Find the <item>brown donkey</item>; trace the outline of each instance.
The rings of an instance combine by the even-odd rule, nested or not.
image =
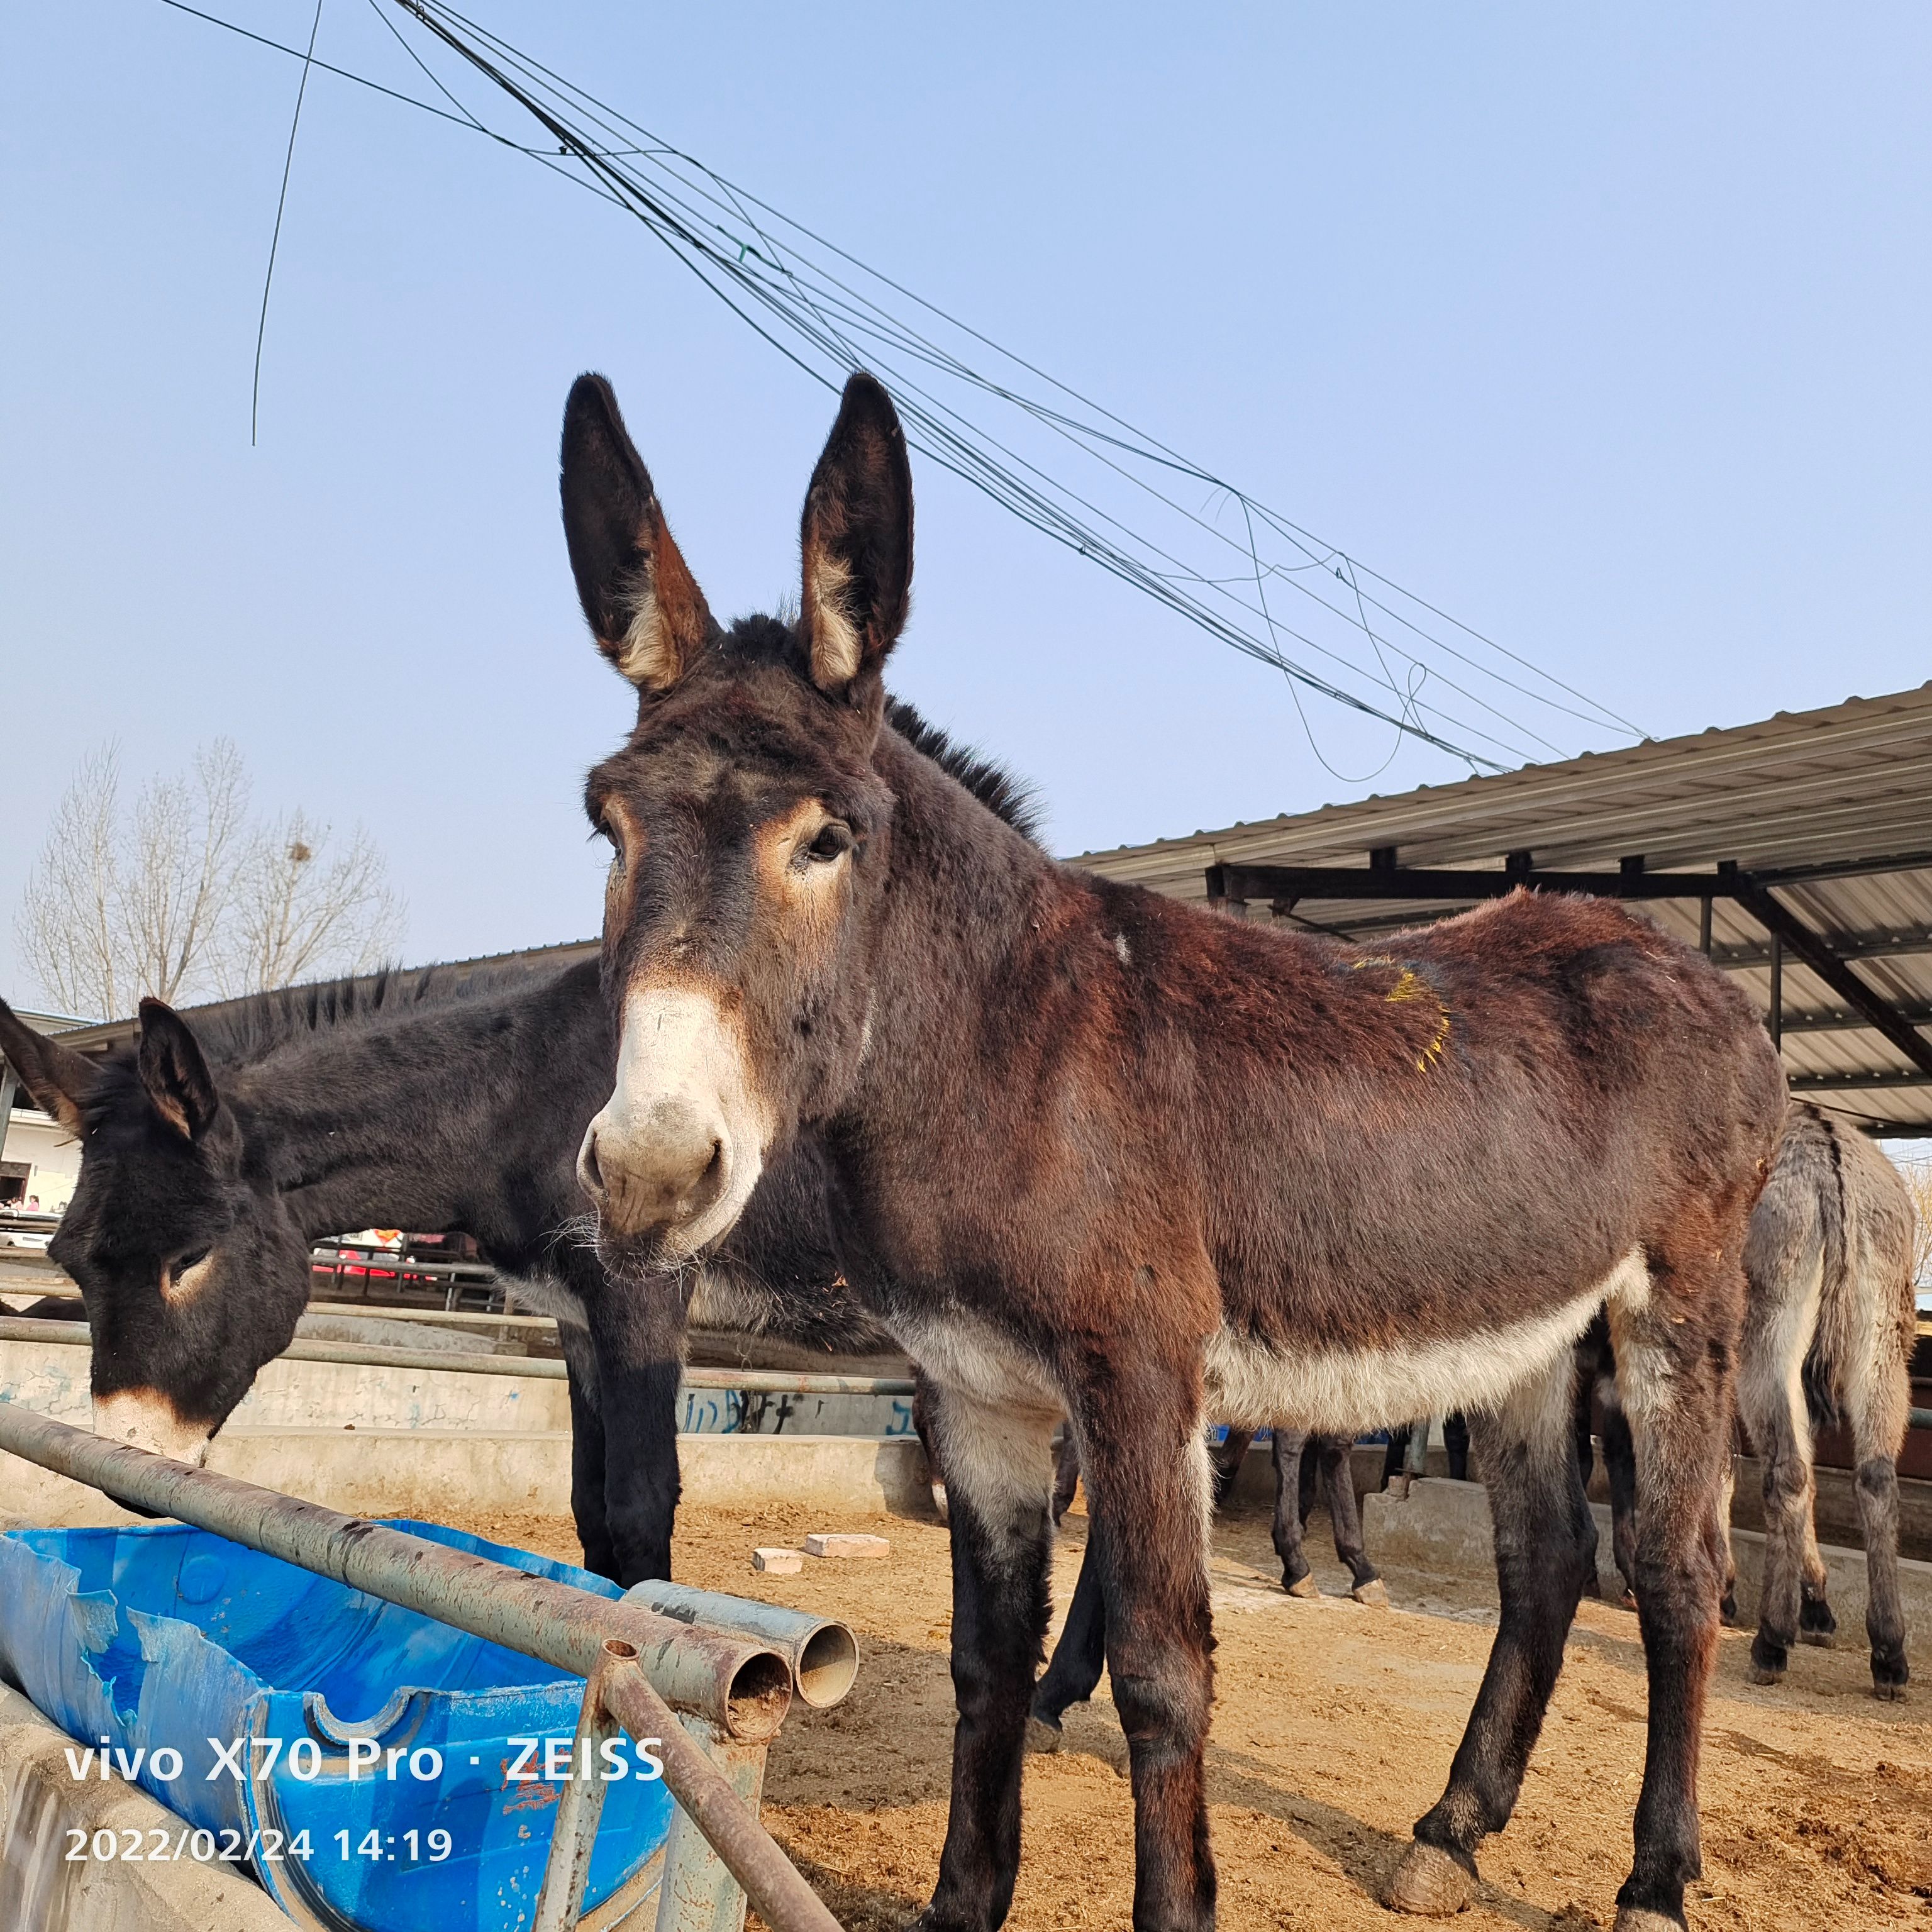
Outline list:
[[[1394,1886],[1399,1904],[1447,1911],[1468,1900],[1479,1840],[1508,1821],[1557,1672],[1594,1533],[1570,1448],[1573,1343],[1606,1306],[1639,1463],[1637,1549],[1652,1716],[1633,1870],[1618,1896],[1622,1932],[1681,1924],[1684,1882],[1699,1871],[1698,1730],[1718,1630],[1716,1501],[1724,1458],[1745,1223],[1780,1132],[1783,1083],[1762,1027],[1709,963],[1612,904],[1522,894],[1370,950],[1253,927],[1057,865],[882,730],[881,666],[908,614],[914,513],[905,442],[884,390],[855,376],[808,489],[798,619],[712,620],[602,379],[580,379],[566,413],[561,488],[572,564],[598,645],[640,694],[633,736],[588,780],[587,809],[614,848],[604,912],[604,986],[622,1035],[614,1091],[586,1136],[580,1166],[608,1240],[663,1267],[690,1260],[730,1228],[770,1156],[809,1124],[828,1150],[847,1273],[926,1373],[950,1492],[957,1724],[949,1828],[926,1928],[993,1928],[1008,1911],[1018,1859],[1022,1742],[1046,1619],[1052,1434],[1064,1408],[1076,1430],[1100,1556],[1113,1693],[1130,1742],[1136,1820],[1136,1925],[1195,1932],[1215,1913],[1202,1768],[1212,1691],[1204,1416],[1351,1432],[1364,1420],[1480,1407],[1503,1608],[1490,1665],[1444,1797],[1422,1820]]]

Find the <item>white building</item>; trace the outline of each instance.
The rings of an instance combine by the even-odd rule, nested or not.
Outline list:
[[[39,1211],[57,1214],[64,1210],[77,1184],[81,1161],[81,1146],[20,1089],[4,1060],[0,1060],[0,1208],[27,1208],[37,1205]],[[17,1012],[17,1017],[38,1032],[54,1034],[83,1024],[74,1019],[42,1013]]]

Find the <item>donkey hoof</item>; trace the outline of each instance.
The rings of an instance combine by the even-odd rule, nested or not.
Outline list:
[[[944,1482],[934,1481],[929,1485],[932,1503],[941,1522],[950,1522],[946,1487]]]
[[[1291,1582],[1284,1578],[1284,1590],[1292,1597],[1304,1599],[1318,1598],[1322,1594],[1311,1572]]]
[[[1390,1600],[1386,1585],[1380,1578],[1376,1578],[1354,1586],[1349,1594],[1357,1603],[1366,1605],[1383,1607],[1388,1606]]]
[[[1618,1606],[1628,1611],[1635,1612],[1638,1607],[1636,1598],[1634,1591],[1626,1585],[1618,1599]]]
[[[1030,1713],[1026,1726],[1025,1748],[1028,1754],[1048,1754],[1060,1751],[1064,1738],[1062,1726]]]
[[[1834,1648],[1836,1630],[1818,1628],[1801,1628],[1798,1634],[1798,1641],[1810,1646],[1827,1648]]]
[[[1736,1627],[1738,1622],[1738,1607],[1735,1593],[1727,1592],[1720,1600],[1719,1611],[1720,1622],[1725,1627]]]
[[[1754,1659],[1747,1667],[1747,1680],[1754,1685],[1768,1686],[1781,1683],[1786,1674],[1785,1666],[1782,1664],[1774,1665],[1760,1663]]]
[[[1613,1932],[1684,1932],[1684,1919],[1645,1908],[1620,1906],[1614,1922]]]
[[[1388,1909],[1420,1916],[1448,1917],[1466,1908],[1474,1898],[1474,1881],[1472,1873],[1446,1851],[1417,1840],[1412,1842],[1394,1873],[1384,1897]]]
[[[1910,1672],[1904,1653],[1886,1654],[1874,1652],[1870,1660],[1875,1697],[1885,1701],[1904,1701]]]

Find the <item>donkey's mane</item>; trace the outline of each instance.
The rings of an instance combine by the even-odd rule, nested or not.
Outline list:
[[[970,747],[956,744],[939,728],[927,722],[912,705],[897,698],[887,698],[886,721],[916,752],[934,764],[1030,842],[1039,844],[1040,800],[1034,788],[998,763]]]
[[[256,1064],[292,1042],[336,1030],[468,1001],[509,988],[526,989],[532,982],[568,970],[549,964],[506,964],[476,968],[388,967],[375,972],[272,990],[202,1010],[182,1012],[211,1061],[226,1069]]]

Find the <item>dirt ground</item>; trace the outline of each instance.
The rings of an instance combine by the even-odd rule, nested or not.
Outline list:
[[[1262,1510],[1223,1516],[1214,1536],[1217,1697],[1206,1764],[1224,1929],[1296,1927],[1390,1931],[1424,1923],[1384,1911],[1376,1900],[1418,1817],[1438,1796],[1486,1660],[1494,1616],[1492,1587],[1473,1580],[1390,1575],[1391,1609],[1354,1605],[1319,1517],[1310,1527],[1322,1599],[1292,1600],[1280,1588]],[[770,1761],[766,1820],[850,1932],[898,1932],[929,1896],[944,1834],[952,1724],[948,1543],[937,1522],[805,1512],[776,1503],[761,1512],[682,1510],[674,1558],[680,1580],[844,1618],[860,1636],[861,1675],[848,1702],[826,1713],[796,1706]],[[1749,1633],[1726,1632],[1706,1731],[1702,1783],[1705,1876],[1690,1894],[1693,1932],[1932,1927],[1932,1659],[1903,1706],[1873,1700],[1862,1640],[1796,1652],[1784,1685],[1759,1689],[1745,1682]],[[1458,1931],[1576,1932],[1610,1924],[1628,1859],[1643,1751],[1646,1688],[1635,1617],[1610,1604],[1585,1602],[1514,1820],[1480,1854],[1484,1886]],[[1134,1867],[1125,1746],[1103,1682],[1093,1703],[1069,1712],[1062,1753],[1027,1761],[1022,1865],[1010,1924],[1019,1932],[1128,1924]],[[798,1544],[811,1529],[865,1529],[891,1539],[884,1561],[808,1563],[801,1577],[754,1576],[754,1544]],[[554,1556],[577,1553],[568,1522],[493,1519],[462,1526]],[[1087,1529],[1078,1504],[1064,1525],[1054,1575],[1058,1614],[1070,1598]]]

